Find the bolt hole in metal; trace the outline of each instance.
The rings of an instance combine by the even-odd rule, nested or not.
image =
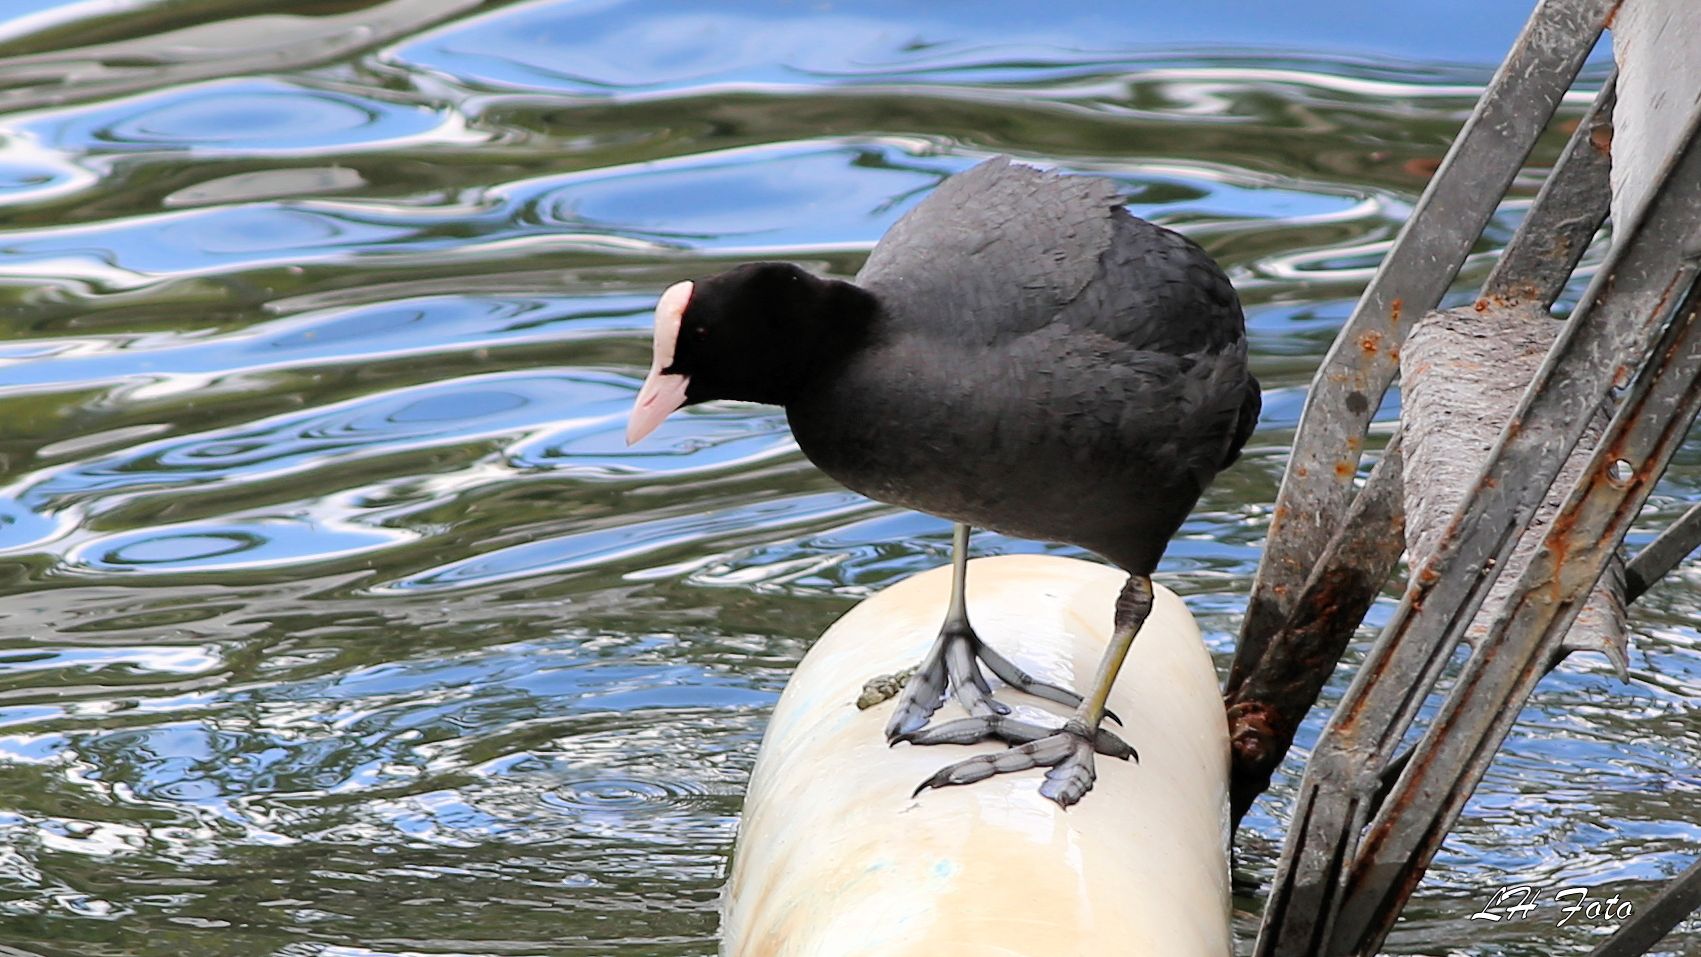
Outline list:
[[[1607,466],[1607,479],[1616,487],[1622,488],[1629,485],[1635,474],[1633,466],[1626,459],[1616,459]]]

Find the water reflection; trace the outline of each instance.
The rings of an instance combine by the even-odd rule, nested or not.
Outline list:
[[[415,139],[455,139],[453,114],[375,98],[373,90],[340,91],[266,79],[246,79],[198,84],[61,111],[51,111],[18,124],[39,142],[84,160],[117,154],[181,151],[208,158],[236,155],[275,156],[364,149],[393,149]]]
[[[637,5],[619,2],[564,4],[547,0],[514,6],[427,33],[387,51],[386,58],[414,69],[453,73],[469,85],[531,89],[587,96],[675,93],[706,88],[861,82],[1028,84],[1099,71],[1115,72],[1140,59],[1187,49],[1198,61],[1223,57],[1223,51],[1276,60],[1266,50],[1305,51],[1318,61],[1339,50],[1362,59],[1353,71],[1374,74],[1377,55],[1412,60],[1477,65],[1498,62],[1527,14],[1520,6],[1447,3],[1474,18],[1469,34],[1447,29],[1447,10],[1387,9],[1372,17],[1330,15],[1326,41],[1320,38],[1314,20],[1217,0],[1186,9],[1154,8],[1134,18],[1110,4],[1086,4],[1061,8],[995,4],[966,19],[951,9],[921,10],[897,0],[865,3],[852,10],[770,2],[743,9],[709,7],[683,0]]]

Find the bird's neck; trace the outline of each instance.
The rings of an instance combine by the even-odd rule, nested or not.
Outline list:
[[[882,306],[872,293],[848,281],[825,280],[819,301],[806,314],[795,317],[796,335],[790,339],[797,351],[788,364],[792,374],[781,377],[777,404],[788,405],[803,391],[818,386],[821,380],[832,378],[857,351],[865,347],[874,333]]]

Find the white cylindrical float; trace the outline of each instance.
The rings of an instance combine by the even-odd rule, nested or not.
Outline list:
[[[1098,757],[1096,787],[1067,812],[1038,794],[1043,768],[911,796],[915,787],[942,766],[1001,744],[888,748],[882,733],[892,702],[861,711],[854,705],[866,679],[914,665],[938,633],[949,598],[949,567],[918,575],[869,597],[832,626],[804,658],[775,708],[751,780],[726,893],[722,948],[728,957],[907,957],[1225,956],[1231,953],[1227,811],[1228,733],[1213,664],[1182,601],[1162,586],[1108,702],[1126,725],[1110,726],[1139,751],[1139,763]],[[1060,557],[1010,556],[973,560],[968,569],[970,621],[983,639],[1040,680],[1084,690],[1110,635],[1115,597],[1127,576],[1116,569]],[[995,684],[997,694],[1021,716],[1059,723],[1065,710]],[[934,721],[963,716],[949,701]]]

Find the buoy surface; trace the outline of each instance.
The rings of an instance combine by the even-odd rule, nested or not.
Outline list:
[[[950,569],[944,566],[913,577],[869,597],[833,625],[806,655],[775,708],[750,783],[725,902],[721,952],[732,957],[921,957],[1223,956],[1231,952],[1227,842],[1228,733],[1213,663],[1183,602],[1160,585],[1152,614],[1136,641],[1109,703],[1126,724],[1114,729],[1139,751],[1139,763],[1099,757],[1097,787],[1068,812],[1038,794],[1041,768],[911,797],[917,785],[943,765],[1002,744],[888,748],[882,732],[892,702],[862,711],[854,705],[867,679],[912,665],[936,636],[949,597]],[[969,617],[982,638],[1039,679],[1078,688],[1088,685],[1111,628],[1113,603],[1126,575],[1112,567],[1052,556],[1001,556],[971,561],[968,578]],[[1066,709],[994,685],[1019,717],[1057,723]],[[952,701],[933,720],[963,716]]]

